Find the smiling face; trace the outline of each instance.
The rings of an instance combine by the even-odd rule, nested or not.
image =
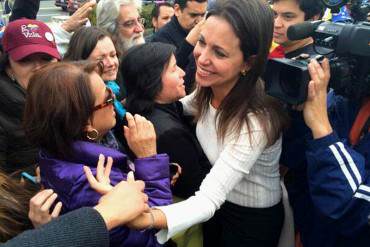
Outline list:
[[[118,68],[118,63],[119,65],[117,54],[114,45],[110,37],[104,37],[103,39],[99,40],[97,44],[92,52],[88,58],[89,59],[96,61],[102,61],[104,65],[104,70],[102,76],[103,80],[106,81],[111,80],[115,80],[117,76]]]
[[[90,118],[90,122],[86,129],[91,132],[91,129],[95,129],[99,132],[99,136],[102,137],[110,130],[115,126],[116,122],[115,113],[114,109],[113,104],[107,104],[107,102],[111,102],[110,100],[112,96],[110,91],[109,91],[101,77],[94,71],[90,76],[91,90],[95,97],[95,106],[104,105],[104,107],[99,108],[94,111],[92,117]]]
[[[104,37],[103,39],[99,40],[94,49],[91,53],[88,59],[95,61],[102,61],[104,65],[104,70],[102,76],[103,81],[116,80],[118,69],[118,63],[119,65],[118,59],[114,45],[110,37]]]
[[[238,80],[242,71],[247,69],[246,63],[244,61],[243,54],[240,48],[240,40],[236,35],[231,25],[224,19],[216,16],[212,16],[207,19],[201,32],[201,36],[194,49],[194,54],[197,66],[196,75],[196,81],[200,87],[211,87],[213,91],[215,90],[222,91],[225,96],[234,86]]]
[[[171,103],[176,101],[180,99],[186,95],[185,90],[184,80],[185,72],[177,66],[175,55],[174,57],[173,53],[167,65],[162,74],[162,88],[155,100],[158,103]]]

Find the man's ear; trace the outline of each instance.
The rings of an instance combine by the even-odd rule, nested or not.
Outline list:
[[[157,18],[153,17],[152,20],[152,25],[154,29],[154,30],[158,28],[157,27],[158,22]]]
[[[181,9],[179,4],[175,4],[174,7],[174,13],[176,17],[177,17],[181,16],[182,12],[182,9]]]
[[[318,14],[314,16],[307,21],[314,21],[322,19],[321,18],[320,14]]]

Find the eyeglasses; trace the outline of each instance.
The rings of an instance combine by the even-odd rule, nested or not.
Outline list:
[[[131,29],[138,25],[143,26],[144,26],[145,22],[145,18],[140,18],[136,19],[135,21],[135,19],[127,21],[123,23],[118,23],[118,24],[127,29]]]
[[[113,91],[108,87],[107,86],[108,95],[104,103],[94,106],[94,109],[92,110],[96,111],[100,109],[104,108],[110,105],[113,105],[115,97]]]

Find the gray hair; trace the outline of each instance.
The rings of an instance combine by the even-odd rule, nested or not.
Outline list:
[[[112,35],[114,35],[117,31],[117,19],[119,15],[120,11],[120,6],[129,5],[134,5],[141,12],[142,2],[141,0],[100,0],[98,4],[97,5],[96,13],[97,17],[97,26],[107,31]]]

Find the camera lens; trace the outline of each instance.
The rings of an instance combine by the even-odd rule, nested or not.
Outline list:
[[[281,90],[287,95],[291,97],[298,97],[300,93],[300,86],[302,78],[301,73],[302,73],[300,70],[292,68],[286,67],[280,71],[280,79],[279,81]]]

